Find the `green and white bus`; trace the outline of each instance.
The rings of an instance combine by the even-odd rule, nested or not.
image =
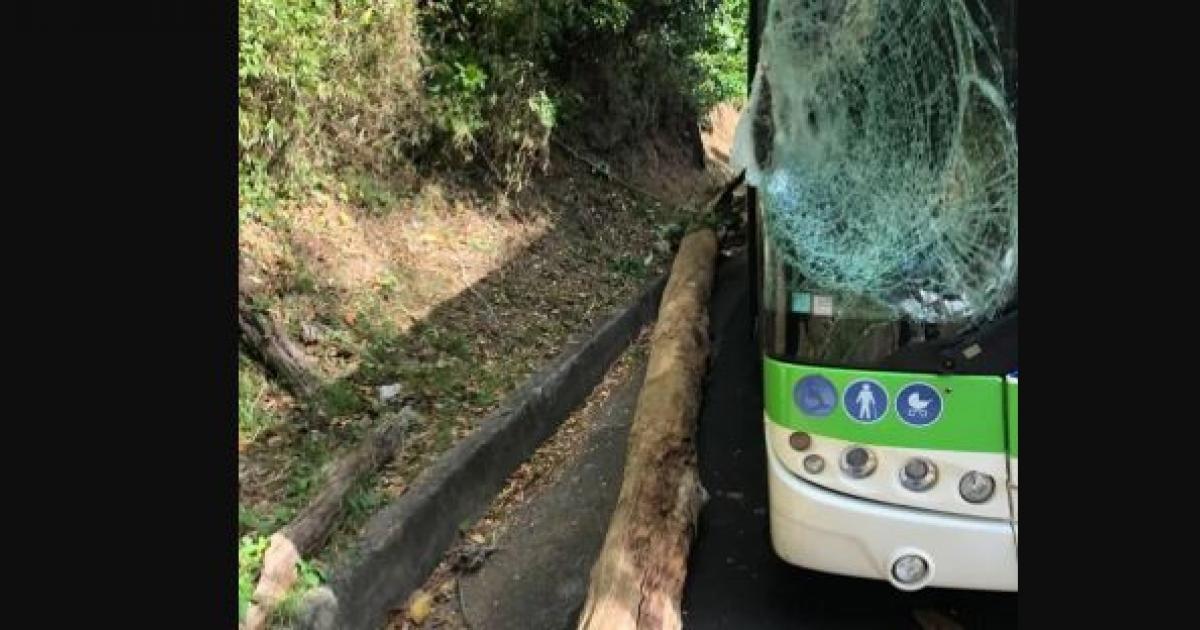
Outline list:
[[[782,220],[765,207],[767,191],[750,187],[751,273],[755,291],[756,334],[762,350],[763,419],[768,467],[770,536],[777,555],[793,565],[830,573],[884,580],[907,592],[930,586],[1016,592],[1018,584],[1017,541],[1018,440],[1017,306],[1014,274],[1011,291],[985,317],[955,316],[952,310],[927,318],[838,287],[827,288],[805,276],[796,261],[795,244],[779,244],[772,221]],[[1015,5],[991,4],[1000,16],[994,22],[1011,48],[1015,46]],[[751,26],[789,0],[759,0],[751,5]],[[1015,49],[1001,53],[1009,73],[1007,90],[1015,95]],[[751,65],[754,69],[760,28],[751,28]],[[1012,254],[1006,261],[1015,266],[1015,221],[1013,217]],[[951,301],[959,296],[940,294],[929,299]]]

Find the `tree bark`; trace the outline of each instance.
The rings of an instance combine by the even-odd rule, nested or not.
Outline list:
[[[676,629],[681,627],[680,605],[688,556],[698,514],[705,499],[697,468],[694,434],[709,349],[707,303],[713,281],[718,239],[710,229],[689,234],[682,242],[663,296],[652,341],[647,371],[630,433],[622,487],[601,553],[593,568],[588,595],[579,619],[579,629]]]
[[[319,379],[309,370],[309,359],[287,335],[283,327],[274,315],[269,313],[261,313],[252,308],[243,296],[239,296],[238,320],[242,337],[249,347],[292,393],[305,402],[312,401],[320,389]]]
[[[361,478],[372,473],[392,457],[400,445],[415,412],[406,409],[398,414],[388,415],[373,434],[348,455],[340,460],[327,476],[324,487],[289,524],[271,536],[269,546],[264,556],[262,569],[243,628],[247,630],[262,629],[270,615],[297,579],[296,562],[319,549],[331,531],[344,505],[346,496]]]
[[[308,555],[320,547],[331,529],[336,517],[340,513],[344,498],[360,478],[373,472],[393,456],[400,445],[412,419],[416,412],[406,409],[398,413],[385,416],[383,423],[361,444],[351,453],[340,460],[327,477],[324,487],[292,521],[281,532],[292,541],[302,555]]]

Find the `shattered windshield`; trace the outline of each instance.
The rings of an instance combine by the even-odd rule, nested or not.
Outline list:
[[[1017,280],[1017,156],[1015,96],[1015,4],[952,0],[773,0],[767,7],[751,98],[739,124],[733,158],[758,190],[766,253],[764,295],[780,296],[787,310],[813,314],[813,301],[832,306],[832,317],[953,325],[976,324],[994,317],[1015,295]]]

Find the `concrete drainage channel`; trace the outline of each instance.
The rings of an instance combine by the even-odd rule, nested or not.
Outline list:
[[[547,368],[538,373],[516,391],[472,433],[427,468],[405,494],[374,515],[351,551],[335,568],[328,584],[308,594],[303,602],[298,626],[306,630],[376,630],[386,623],[390,610],[403,603],[424,581],[454,541],[460,526],[480,517],[511,474],[583,402],[642,327],[655,319],[666,280],[665,276],[649,285],[634,302],[592,331],[586,339],[572,344]]]

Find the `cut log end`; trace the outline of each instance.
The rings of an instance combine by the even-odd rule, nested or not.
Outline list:
[[[244,625],[245,630],[260,630],[265,627],[269,615],[283,599],[297,579],[297,566],[301,556],[293,542],[281,533],[274,533],[269,540],[270,544],[264,555],[260,579],[256,586]]]

